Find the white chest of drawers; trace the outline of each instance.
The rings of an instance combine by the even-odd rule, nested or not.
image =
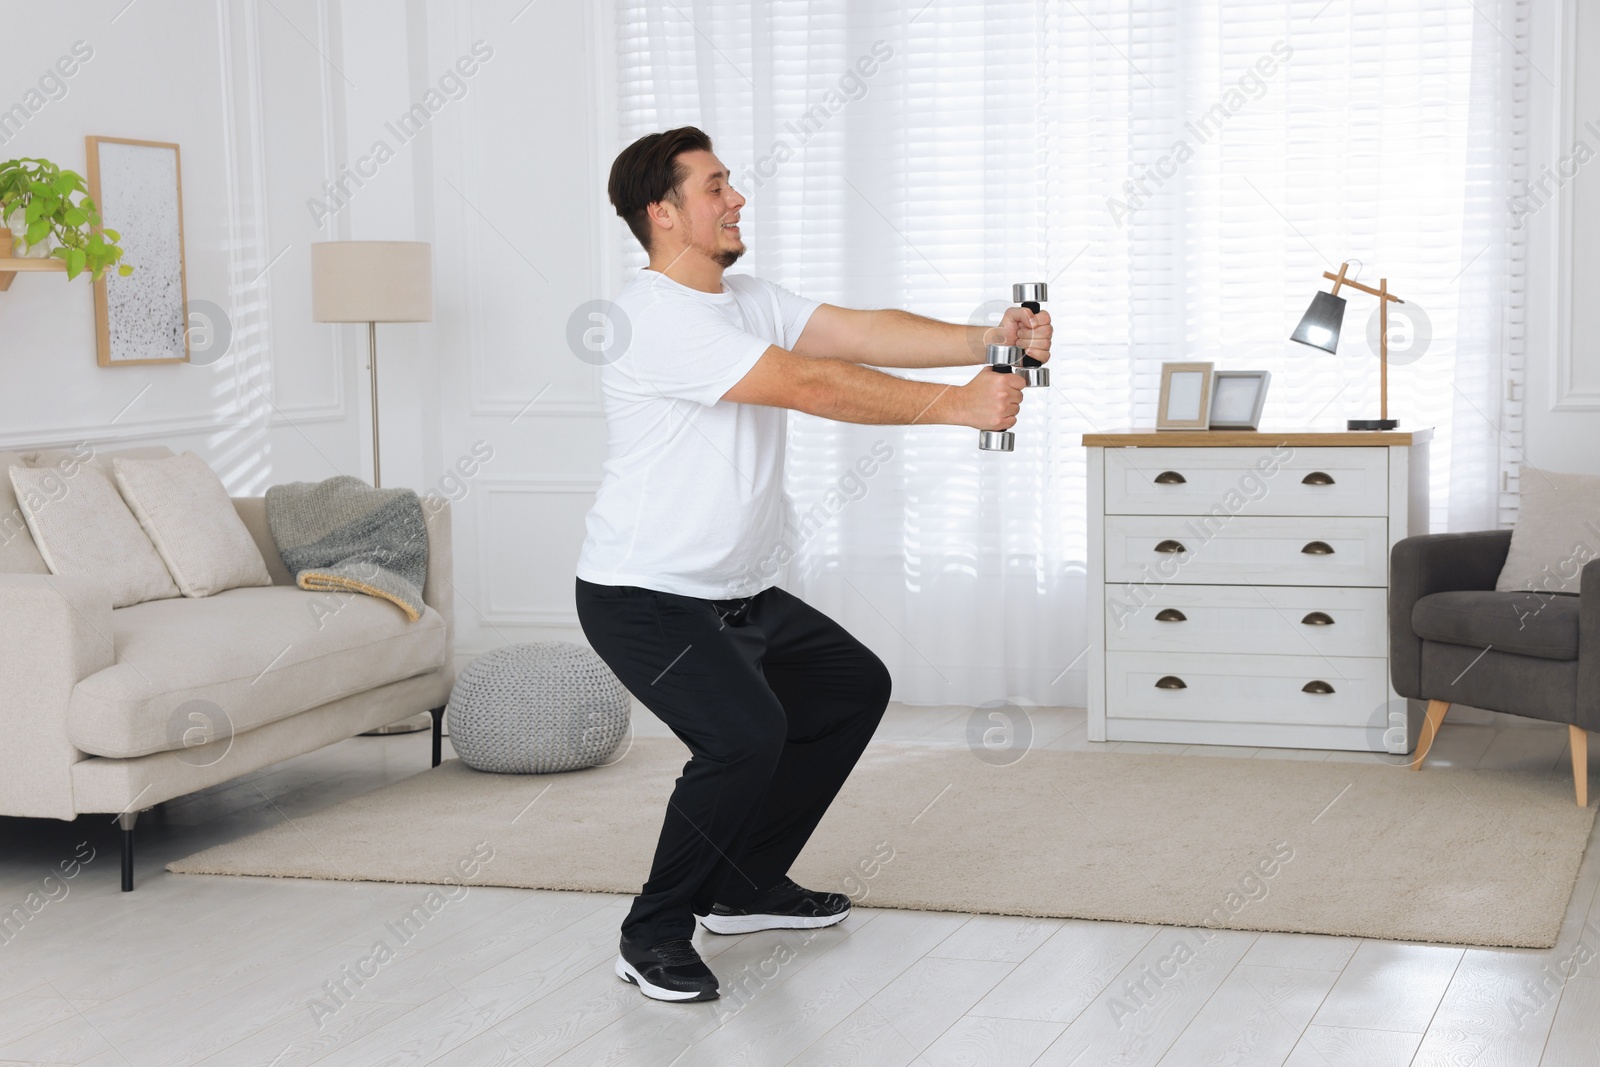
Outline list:
[[[1428,530],[1428,446],[1431,430],[1404,432],[1249,433],[1218,431],[1085,434],[1088,459],[1089,739],[1406,752],[1414,748],[1423,708],[1394,694],[1389,681],[1387,621],[1388,558],[1395,541]]]

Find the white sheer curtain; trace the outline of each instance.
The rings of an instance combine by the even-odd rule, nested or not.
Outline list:
[[[1286,341],[1326,270],[1355,259],[1363,282],[1383,276],[1417,315],[1391,322],[1390,412],[1407,428],[1436,427],[1432,471],[1433,528],[1483,528],[1510,521],[1515,501],[1500,492],[1521,434],[1511,387],[1520,379],[1523,248],[1506,201],[1524,167],[1527,0],[1170,0],[1166,2],[866,0],[778,3],[725,0],[621,0],[615,14],[621,142],[682,123],[706,128],[745,196],[746,270],[832,304],[905,308],[947,320],[990,321],[1016,281],[1048,280],[1056,335],[1052,388],[1027,395],[1014,454],[979,453],[974,430],[846,426],[792,414],[789,484],[804,521],[783,584],[847,625],[890,664],[898,700],[922,704],[1082,704],[1085,692],[1085,503],[1083,431],[1152,424],[1162,361],[1195,360],[1274,373],[1265,425],[1328,428],[1377,413],[1377,362],[1366,336],[1375,300],[1352,292],[1339,355],[1331,356]],[[920,374],[958,383],[972,370]],[[624,234],[628,268],[643,261]]]

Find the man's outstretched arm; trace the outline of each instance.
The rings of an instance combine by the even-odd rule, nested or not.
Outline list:
[[[1048,362],[1053,329],[1048,311],[1035,314],[1022,307],[1008,308],[998,326],[988,327],[947,323],[898,310],[857,310],[824,304],[814,310],[794,348],[795,354],[838,359],[869,366],[904,368],[937,367],[982,364],[987,344],[1016,344],[1027,348],[1029,357]]]
[[[959,386],[905,379],[840,359],[806,356],[770,345],[749,372],[720,398],[732,402],[788,408],[839,421],[868,424],[939,424],[967,426],[984,430],[1009,430],[1015,423],[1022,396],[1023,378],[982,369],[972,380]]]

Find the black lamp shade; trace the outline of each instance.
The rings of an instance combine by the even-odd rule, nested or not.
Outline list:
[[[1341,326],[1346,306],[1346,299],[1327,292],[1319,291],[1291,336],[1291,340],[1333,353],[1337,351]]]

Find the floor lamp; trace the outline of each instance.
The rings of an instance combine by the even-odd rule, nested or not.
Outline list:
[[[1347,286],[1378,297],[1380,302],[1380,419],[1347,419],[1347,429],[1354,431],[1390,430],[1398,427],[1398,420],[1389,419],[1387,412],[1387,376],[1388,302],[1405,303],[1387,291],[1387,278],[1380,279],[1379,287],[1375,289],[1345,277],[1349,264],[1344,262],[1337,275],[1324,270],[1323,277],[1334,281],[1331,293],[1317,292],[1312,303],[1291,336],[1291,340],[1336,354],[1346,302],[1344,298],[1337,295],[1341,286]]]
[[[384,241],[345,241],[312,243],[312,318],[318,322],[367,324],[371,403],[373,487],[381,487],[380,445],[376,325],[381,322],[424,322],[432,320],[430,245],[424,242]],[[418,732],[433,727],[431,713],[423,713],[365,732],[374,735]]]
[[[432,319],[430,244],[423,242],[383,241],[345,241],[312,243],[313,320],[318,322],[366,323],[368,331],[373,467],[373,487],[381,486],[380,447],[376,325],[381,322],[426,322]]]

